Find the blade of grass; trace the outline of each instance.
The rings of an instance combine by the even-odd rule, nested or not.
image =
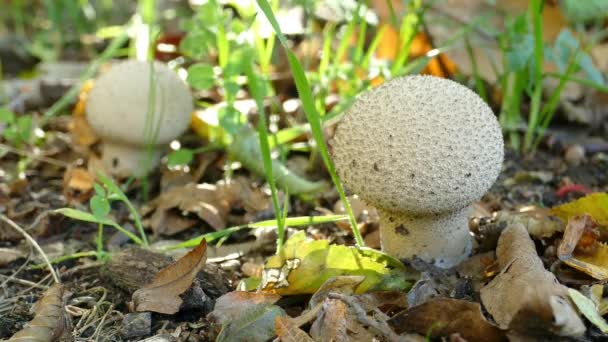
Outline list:
[[[204,238],[208,243],[226,237],[240,230],[247,229],[269,228],[273,228],[277,227],[277,220],[267,220],[254,223],[227,228],[223,230],[209,233],[196,237],[173,246],[169,246],[163,249],[170,250],[184,248],[190,248],[198,245]],[[348,219],[347,215],[328,215],[326,216],[309,216],[285,218],[284,223],[286,226],[295,227],[299,227],[325,223],[329,223]]]
[[[277,247],[276,252],[278,255],[281,251],[284,243],[285,231],[284,221],[281,212],[276,184],[273,174],[273,169],[272,160],[268,134],[266,124],[266,115],[263,102],[264,94],[263,86],[255,74],[252,63],[246,63],[246,67],[245,71],[248,79],[249,88],[258,108],[259,118],[257,128],[260,147],[265,171],[266,179],[269,185],[271,192],[271,199],[277,223]]]
[[[543,0],[531,0],[529,7],[529,11],[533,25],[534,41],[534,80],[534,89],[531,100],[531,105],[530,114],[528,122],[528,127],[525,135],[523,148],[525,152],[530,152],[535,137],[534,134],[540,122],[540,114],[542,95],[542,69],[544,56],[543,39],[542,14]]]
[[[278,23],[267,0],[256,0],[258,4],[271,24],[280,42],[283,46],[287,54],[289,64],[293,74],[298,93],[302,102],[303,108],[309,122],[313,136],[323,160],[342,201],[349,218],[350,223],[357,246],[362,247],[364,243],[351,207],[341,182],[337,175],[335,168],[331,159],[324,139],[320,117],[315,107],[315,103],[313,95],[304,71],[296,56],[291,50],[285,37],[282,32]]]

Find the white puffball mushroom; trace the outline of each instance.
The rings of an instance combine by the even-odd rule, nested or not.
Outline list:
[[[162,153],[161,146],[167,144],[178,137],[188,128],[193,108],[193,99],[188,87],[176,74],[164,64],[157,62],[152,63],[130,60],[114,65],[97,79],[88,96],[86,108],[87,119],[93,129],[102,138],[102,160],[108,171],[115,175],[123,177],[131,175],[142,176],[158,165]]]
[[[361,95],[344,115],[338,125],[331,145],[333,157],[338,174],[349,189],[379,210],[382,249],[389,254],[401,258],[419,257],[440,267],[451,267],[466,259],[471,249],[471,238],[468,228],[468,216],[472,202],[480,198],[495,181],[500,173],[503,159],[503,139],[500,127],[491,109],[477,94],[456,82],[431,76],[408,76],[392,80]]]

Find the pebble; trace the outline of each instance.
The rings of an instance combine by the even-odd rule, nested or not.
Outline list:
[[[585,149],[580,145],[571,145],[565,149],[564,158],[568,164],[575,166],[579,165],[583,160],[585,157]]]
[[[123,319],[122,336],[126,339],[137,337],[147,336],[151,334],[151,312],[137,312],[135,313],[130,313],[125,315]]]

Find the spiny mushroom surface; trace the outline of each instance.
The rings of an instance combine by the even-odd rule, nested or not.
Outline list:
[[[154,62],[152,66],[147,62],[131,60],[114,65],[97,79],[93,88],[87,98],[87,120],[95,131],[102,139],[102,159],[106,168],[112,173],[119,176],[142,175],[148,172],[158,164],[161,154],[160,145],[167,144],[185,131],[189,125],[193,108],[192,96],[186,84],[170,69],[162,63]],[[152,156],[148,155],[147,146],[152,144]]]
[[[471,247],[468,225],[468,208],[471,202],[481,197],[497,178],[503,161],[503,141],[500,127],[492,111],[484,101],[471,90],[453,81],[430,76],[408,76],[393,80],[361,95],[343,117],[337,128],[331,145],[333,158],[339,175],[349,189],[380,210],[382,250],[397,257],[411,258],[415,255],[442,267],[451,267],[466,258]]]

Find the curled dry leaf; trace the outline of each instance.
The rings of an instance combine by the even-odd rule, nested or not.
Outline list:
[[[14,334],[7,342],[47,342],[58,341],[63,336],[69,332],[70,323],[69,318],[64,310],[65,302],[65,298],[68,294],[64,286],[60,284],[55,284],[47,290],[41,299],[36,303],[32,309],[35,313],[34,319],[27,324],[23,329]]]
[[[236,207],[243,208],[251,214],[266,209],[268,205],[267,196],[257,189],[251,189],[247,181],[242,178],[237,178],[229,182],[220,182],[216,185],[210,184],[197,184],[191,183],[181,186],[176,186],[171,188],[152,201],[148,207],[144,210],[146,215],[153,212],[147,223],[156,234],[173,235],[194,225],[195,221],[187,221],[183,216],[175,215],[172,210],[177,209],[183,213],[193,213],[206,222],[215,230],[220,230],[226,227],[226,220],[230,210]],[[171,223],[180,222],[176,225],[169,224]]]
[[[505,229],[501,234],[496,252],[498,262],[501,272],[487,285],[480,292],[482,302],[499,326],[504,329],[508,328],[519,334],[554,334],[562,336],[581,336],[585,331],[585,327],[568,298],[568,289],[557,281],[554,275],[545,269],[541,260],[538,256],[534,244],[525,228],[520,224],[513,224]]]
[[[503,331],[486,320],[481,311],[481,306],[477,303],[457,299],[445,298],[436,298],[399,313],[389,320],[389,324],[394,328],[397,333],[414,332],[425,335],[430,333],[433,338],[445,337],[457,333],[469,342],[481,341],[485,342],[500,341],[505,341],[506,337]]]
[[[598,241],[600,233],[595,224],[589,215],[576,216],[569,219],[563,238],[558,249],[558,257],[568,265],[593,277],[600,280],[608,279],[608,246]]]
[[[214,310],[208,316],[221,324],[228,322],[237,318],[244,308],[257,305],[270,305],[275,303],[282,297],[278,295],[270,293],[258,292],[234,291],[225,294],[217,299]]]
[[[180,297],[191,285],[197,274],[204,267],[206,260],[206,241],[202,240],[200,244],[186,255],[159,271],[151,283],[134,292],[132,298],[134,311],[150,311],[167,314],[173,314],[178,312],[183,301]]]

